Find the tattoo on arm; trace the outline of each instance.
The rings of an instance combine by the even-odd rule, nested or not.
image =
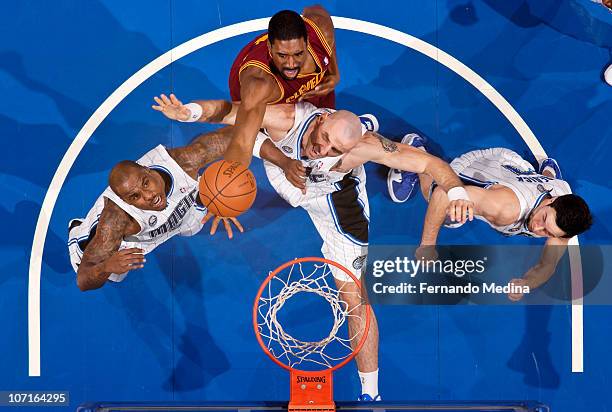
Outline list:
[[[127,228],[130,222],[130,217],[113,202],[106,199],[104,208],[101,214],[95,235],[86,248],[83,255],[82,264],[87,263],[94,265],[102,262],[118,249],[124,236],[126,235]]]
[[[85,289],[94,289],[100,287],[107,279],[110,273],[102,272],[101,265],[119,249],[123,238],[127,233],[131,221],[129,216],[114,203],[106,198],[104,208],[101,214],[95,235],[85,249],[77,274],[79,283]]]
[[[388,139],[377,133],[375,133],[375,134],[383,148],[384,151],[389,153],[393,153],[398,151],[399,150],[396,143]]]
[[[231,125],[199,136],[186,146],[170,150],[169,153],[175,160],[191,177],[195,178],[199,169],[208,163],[222,157],[228,146],[231,139],[233,128]]]

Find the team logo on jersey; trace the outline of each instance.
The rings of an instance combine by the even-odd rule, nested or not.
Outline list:
[[[188,189],[189,188],[183,187],[181,187],[180,190],[181,193],[186,193]]]
[[[326,66],[329,62],[329,61],[328,57],[324,57],[323,61]]]
[[[149,220],[149,224],[150,226],[154,226],[157,222],[157,217],[155,215],[151,215],[153,216],[150,216]]]
[[[290,154],[294,153],[293,152],[293,148],[289,146],[282,146],[282,150],[287,153]]]
[[[355,270],[359,270],[363,268],[364,265],[367,258],[367,255],[363,255],[358,257],[353,261],[352,265]]]
[[[180,226],[185,216],[196,203],[197,193],[197,189],[193,189],[192,191],[177,203],[177,205],[168,218],[167,221],[160,226],[148,232],[149,238],[153,239],[161,235],[171,232]],[[149,222],[151,222],[150,218]]]

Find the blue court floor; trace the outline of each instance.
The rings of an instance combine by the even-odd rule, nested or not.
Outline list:
[[[288,396],[288,376],[262,353],[252,333],[250,311],[257,288],[268,271],[297,256],[320,255],[320,240],[305,211],[291,208],[268,185],[260,161],[252,164],[260,188],[254,207],[240,219],[247,232],[229,240],[221,233],[211,238],[205,230],[193,238],[174,238],[150,255],[145,269],[130,274],[125,282],[83,294],[77,289],[66,249],[68,219],[84,216],[106,185],[109,169],[120,159],[136,159],[157,144],[179,147],[213,126],[172,123],[150,109],[153,95],[172,92],[184,100],[228,97],[227,75],[234,56],[255,33],[240,34],[199,49],[153,74],[130,93],[107,115],[75,158],[52,206],[42,213],[50,218],[40,266],[40,376],[30,376],[28,329],[28,288],[34,236],[42,205],[57,169],[76,136],[100,105],[133,74],[164,53],[199,35],[236,23],[269,16],[285,6],[299,11],[310,2],[177,0],[87,1],[4,1],[0,21],[0,134],[4,148],[0,169],[0,217],[5,233],[0,239],[0,354],[0,390],[69,390],[71,410],[85,401],[242,401],[285,400]],[[586,199],[595,215],[595,226],[579,238],[581,245],[609,244],[612,236],[611,138],[612,88],[601,82],[602,69],[611,62],[612,12],[589,0],[435,0],[387,1],[339,0],[322,3],[332,15],[380,24],[419,39],[451,56],[488,82],[488,86],[470,84],[463,76],[417,50],[377,36],[344,29],[336,30],[341,81],[337,89],[337,106],[359,113],[375,113],[383,134],[398,141],[405,133],[417,131],[430,138],[435,153],[447,160],[475,148],[505,146],[533,161],[534,157],[515,125],[485,96],[497,91],[524,121],[548,155],[557,158],[574,191]],[[400,306],[376,306],[381,335],[380,386],[384,400],[535,400],[551,405],[554,411],[610,411],[611,360],[612,307],[604,305],[583,307],[583,372],[572,372],[572,306]],[[398,206],[386,194],[386,168],[368,164],[368,189],[371,211],[370,244],[417,244],[426,205],[420,197]],[[441,234],[441,242],[455,244],[539,244],[538,240],[502,238],[479,222]],[[338,400],[354,400],[360,389],[353,363],[336,374],[335,391]]]

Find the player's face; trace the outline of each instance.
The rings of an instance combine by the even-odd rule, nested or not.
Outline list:
[[[549,206],[550,202],[546,202],[548,204],[539,206],[533,213],[528,225],[531,232],[532,232],[538,236],[545,237],[551,237],[560,238],[564,236],[565,232],[559,228],[556,222],[556,210]]]
[[[317,118],[313,131],[310,135],[308,140],[306,143],[303,154],[310,159],[316,159],[326,157],[331,157],[338,156],[349,150],[341,142],[337,139],[329,126],[329,122],[326,122],[328,115],[324,114]]]
[[[167,202],[165,186],[165,182],[160,174],[148,168],[139,168],[128,174],[125,180],[118,189],[120,198],[130,205],[142,210],[148,210],[161,211],[167,206]]]
[[[302,38],[287,40],[276,40],[272,43],[268,42],[268,47],[273,63],[283,77],[288,80],[292,80],[297,77],[306,60],[307,54],[307,42]]]

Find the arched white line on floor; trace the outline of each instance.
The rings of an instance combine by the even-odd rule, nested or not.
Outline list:
[[[143,82],[170,64],[195,51],[207,46],[239,35],[266,29],[269,18],[261,18],[231,25],[211,31],[179,45],[155,59],[133,75],[117,88],[100,106],[87,121],[75,138],[60,162],[45,196],[37,222],[30,259],[28,293],[28,330],[29,376],[41,376],[40,323],[40,282],[43,250],[50,219],[61,188],[75,160],[87,141],[102,122],[121,101]],[[490,100],[510,122],[528,146],[537,159],[546,157],[546,153],[529,127],[508,101],[478,74],[458,60],[434,46],[413,36],[385,26],[361,20],[341,17],[332,17],[336,28],[362,33],[385,39],[415,50],[439,62],[465,79]],[[575,299],[572,304],[572,372],[583,372],[582,299]],[[572,273],[572,285],[582,285],[580,256],[575,253],[570,253]],[[573,288],[573,296],[582,296],[576,294]],[[577,239],[573,239],[573,243],[577,245]]]

